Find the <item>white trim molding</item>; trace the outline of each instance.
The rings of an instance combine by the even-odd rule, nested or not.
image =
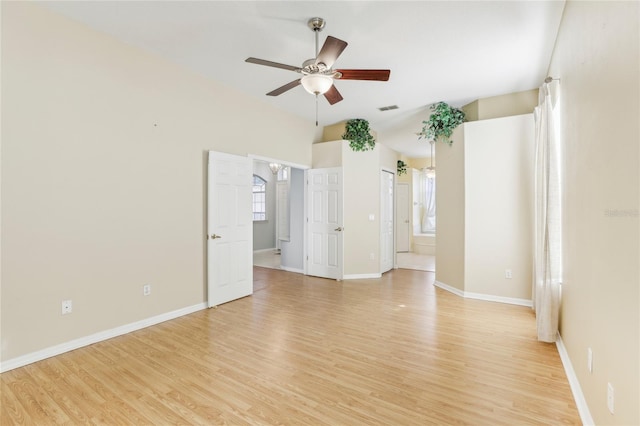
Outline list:
[[[259,155],[252,154],[248,154],[247,157],[252,159],[269,163],[273,162],[281,164],[286,166],[303,170],[309,169],[312,167],[308,165],[295,163],[291,162],[270,157],[267,157]]]
[[[1,363],[0,368],[1,373],[52,357],[67,352],[112,338],[145,328],[154,325],[202,310],[207,307],[206,302],[195,305],[179,309],[135,322],[73,340],[8,360]]]
[[[493,302],[503,303],[517,305],[529,307],[532,307],[532,300],[515,298],[484,294],[478,293],[466,292],[441,282],[435,280],[434,284],[435,286],[464,298],[488,301]]]
[[[560,334],[558,332],[556,343],[557,348],[566,374],[581,420],[584,426],[591,426],[595,425],[580,385],[576,374],[574,370],[569,356]]]

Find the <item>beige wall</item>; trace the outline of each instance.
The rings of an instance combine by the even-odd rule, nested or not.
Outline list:
[[[462,107],[461,108],[465,114],[465,117],[466,121],[470,122],[471,121],[475,121],[479,120],[479,100],[476,100]]]
[[[465,112],[467,121],[487,120],[489,119],[519,115],[532,113],[538,102],[538,88],[535,89],[479,99],[460,108]]]
[[[436,201],[436,280],[464,292],[465,273],[464,268],[465,210],[465,195],[464,182],[465,178],[464,161],[464,124],[454,130],[453,137],[455,141],[451,146],[444,143],[437,143],[435,147],[436,156],[438,159]]]
[[[5,361],[41,349],[171,311],[203,303],[205,299],[205,152],[210,149],[245,155],[249,153],[310,165],[314,126],[186,70],[22,1],[2,3],[2,296],[1,360]],[[61,300],[73,299],[73,314],[61,316]],[[152,296],[142,297],[142,284],[152,284]]]
[[[380,272],[379,260],[380,246],[380,223],[379,219],[380,203],[380,154],[380,144],[376,144],[375,150],[362,152],[354,152],[349,146],[347,141],[343,141],[342,147],[344,186],[344,272],[345,276],[368,274],[376,274]],[[374,214],[374,221],[369,220],[369,214]],[[372,252],[375,259],[369,258]]]
[[[383,168],[395,172],[399,157],[396,152],[377,142],[374,150],[361,152],[356,152],[351,149],[348,141],[338,140],[312,144],[314,168],[343,167],[344,233],[344,274],[346,278],[353,276],[374,275],[380,273],[380,262],[379,258],[380,248],[380,173]],[[373,213],[374,221],[368,220]]]
[[[595,424],[620,425],[640,425],[640,365],[639,222],[639,123],[640,67],[639,60],[639,2],[589,2],[569,1],[566,5],[549,71],[549,75],[561,79],[561,134],[563,150],[563,245],[564,269],[560,331]],[[611,415],[607,409],[607,382],[615,388],[615,414]],[[586,363],[588,347],[593,349],[593,374],[588,372]]]
[[[435,153],[436,151],[434,146],[434,157],[432,160],[430,157],[422,158],[412,158],[408,160],[408,164],[410,168],[416,169],[418,170],[431,166],[432,163],[435,168],[436,166],[436,158]]]
[[[478,121],[465,124],[464,134],[465,180],[465,291],[470,292],[526,300],[531,300],[532,264],[532,225],[534,130],[532,114]],[[512,279],[505,278],[505,269],[512,270]]]
[[[455,288],[474,297],[486,297],[512,300],[517,303],[525,303],[531,300],[531,260],[533,136],[533,118],[531,114],[465,123],[454,131],[455,141],[451,146],[441,143],[436,144],[436,155],[438,159],[436,202],[437,241],[436,246],[436,281]],[[511,269],[513,278],[505,279],[505,269]]]
[[[324,168],[341,167],[343,162],[342,157],[342,148],[343,142],[339,140],[326,142],[312,144],[312,168]]]

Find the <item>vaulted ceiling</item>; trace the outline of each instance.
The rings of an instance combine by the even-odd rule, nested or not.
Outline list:
[[[328,34],[349,43],[333,68],[383,68],[392,70],[389,82],[343,80],[335,83],[345,100],[330,106],[322,96],[317,100],[320,127],[351,118],[367,118],[383,143],[410,156],[423,157],[428,155],[428,144],[418,142],[415,133],[420,130],[422,120],[427,118],[430,104],[442,100],[458,107],[476,99],[537,88],[545,78],[564,6],[564,1],[335,1],[99,1],[68,2],[46,1],[44,6],[133,45],[154,53],[305,119],[315,122],[316,104],[314,97],[299,86],[276,97],[264,94],[301,76],[293,71],[245,63],[248,56],[296,66],[315,55],[314,34],[307,26],[308,19],[317,16],[326,19],[326,27],[320,34],[320,46]],[[381,112],[378,108],[397,104],[398,109]]]

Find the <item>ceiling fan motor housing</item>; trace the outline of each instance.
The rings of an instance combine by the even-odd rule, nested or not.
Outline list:
[[[322,18],[318,17],[314,17],[309,19],[307,24],[310,29],[315,32],[319,32],[320,31],[325,27],[326,23],[326,21]]]

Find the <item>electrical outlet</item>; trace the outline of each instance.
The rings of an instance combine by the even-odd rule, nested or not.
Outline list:
[[[143,295],[146,296],[150,295],[151,293],[151,285],[149,284],[147,284],[143,286]]]
[[[614,414],[614,389],[611,383],[607,383],[607,406],[611,414]]]
[[[62,315],[64,315],[72,313],[72,300],[63,300],[61,304],[61,309]]]
[[[512,279],[512,270],[510,269],[505,269],[505,278],[508,279]]]
[[[592,349],[589,347],[587,351],[587,366],[589,373],[592,373],[593,369],[593,356]]]

